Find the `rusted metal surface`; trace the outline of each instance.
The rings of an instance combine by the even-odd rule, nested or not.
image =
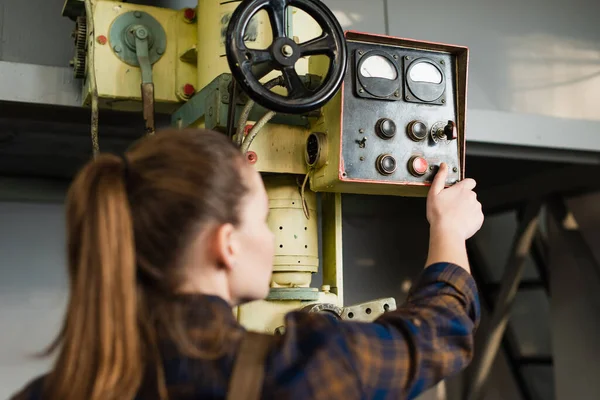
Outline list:
[[[147,135],[153,135],[155,132],[154,104],[154,83],[143,83],[142,86],[143,113],[143,117],[145,122],[145,131]]]

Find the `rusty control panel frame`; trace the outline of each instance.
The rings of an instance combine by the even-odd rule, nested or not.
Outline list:
[[[323,108],[323,116],[312,128],[312,134],[308,137],[305,157],[310,171],[311,189],[317,192],[334,192],[383,195],[422,196],[426,195],[437,167],[436,159],[428,167],[427,173],[422,173],[418,176],[398,179],[397,176],[391,179],[383,174],[367,178],[363,176],[357,177],[349,173],[349,160],[345,160],[344,145],[353,142],[356,135],[356,146],[364,147],[369,145],[365,138],[367,132],[352,125],[352,133],[345,124],[348,98],[374,98],[364,91],[358,93],[356,89],[360,84],[353,69],[358,65],[356,57],[350,57],[347,75],[338,95]],[[397,112],[403,108],[420,107],[442,111],[440,115],[447,115],[449,108],[453,110],[455,126],[454,137],[450,144],[457,146],[453,158],[457,165],[451,166],[447,186],[465,178],[466,116],[469,51],[467,47],[408,39],[350,31],[345,31],[350,53],[356,50],[352,43],[363,43],[374,49],[387,48],[394,49],[394,61],[401,73],[405,75],[409,64],[397,58],[397,54],[423,52],[439,55],[440,63],[444,65],[444,60],[449,60],[443,68],[451,73],[450,77],[454,80],[449,86],[453,91],[428,103],[416,101],[405,82],[394,82],[399,88],[389,96],[375,101]],[[405,126],[397,126],[396,136],[404,134],[404,143],[414,143],[406,138]],[[398,169],[407,167],[404,163],[393,166]],[[375,171],[374,160],[366,160]],[[370,111],[366,109],[360,118],[366,117]],[[431,138],[428,125],[428,141]],[[352,138],[347,137],[355,132]]]

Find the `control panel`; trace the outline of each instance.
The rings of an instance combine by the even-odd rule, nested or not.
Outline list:
[[[447,185],[451,185],[464,177],[466,82],[467,77],[468,49],[461,47],[352,32],[346,32],[349,58],[347,74],[337,99],[325,106],[323,125],[316,124],[307,140],[306,159],[311,171],[311,188],[316,191],[329,191],[376,194],[424,195],[440,164],[445,161],[449,167]]]

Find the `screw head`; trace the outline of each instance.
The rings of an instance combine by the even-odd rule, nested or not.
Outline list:
[[[458,168],[456,167],[454,167],[453,170],[453,172],[458,172]]]
[[[359,49],[358,54],[362,56],[364,53],[364,51],[360,50]]]
[[[156,53],[159,55],[163,55],[165,53],[165,49],[161,47],[159,47],[156,49]]]
[[[364,89],[360,88],[359,91],[359,93],[364,93]]]
[[[144,28],[138,28],[135,33],[136,33],[137,38],[141,39],[142,40],[147,38],[148,37],[148,33],[146,29]]]
[[[359,128],[359,133],[361,133],[361,134],[365,132],[365,131],[362,127],[360,130]]]
[[[399,91],[395,91],[394,95],[395,97],[399,97],[400,95]]]
[[[441,101],[442,104],[445,104],[446,102],[445,98],[444,100],[443,98]]]
[[[445,63],[445,61],[444,60],[440,60],[440,64],[444,65]]]
[[[116,45],[114,46],[114,50],[116,53],[120,53],[122,50],[122,49],[120,45]]]
[[[248,151],[246,154],[246,157],[248,161],[250,164],[254,164],[256,163],[258,158],[256,153],[252,151]]]
[[[101,36],[98,36],[97,41],[100,45],[105,45],[108,41],[107,37],[103,35],[99,35]]]
[[[406,60],[410,60],[411,59],[410,56],[405,56],[405,57]]]
[[[411,100],[411,97],[408,95],[406,95],[406,100]]]
[[[393,55],[393,58],[397,60],[399,58],[398,55]]]
[[[140,18],[142,17],[142,13],[138,11],[136,11],[135,10],[134,15],[136,18]]]
[[[186,8],[184,11],[184,18],[187,22],[191,22],[195,20],[196,18],[196,10],[191,8]]]
[[[189,98],[193,96],[194,95],[196,91],[195,87],[191,84],[187,83],[189,84],[185,84],[183,88],[183,93],[185,97]]]
[[[363,157],[362,155],[360,158],[360,161],[364,161],[365,159],[364,155]]]

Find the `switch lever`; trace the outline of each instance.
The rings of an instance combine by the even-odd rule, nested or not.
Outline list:
[[[457,130],[456,125],[453,121],[449,120],[447,125],[444,128],[444,134],[447,140],[453,140],[457,138]]]

